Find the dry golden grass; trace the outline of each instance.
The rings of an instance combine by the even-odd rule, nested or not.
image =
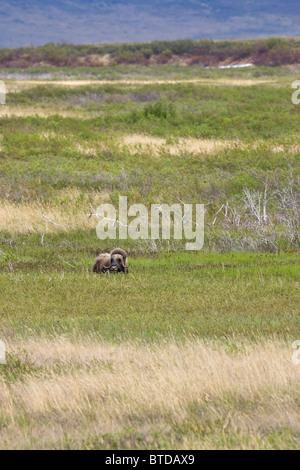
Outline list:
[[[64,117],[72,117],[76,118],[87,119],[91,117],[91,114],[78,113],[76,110],[64,110],[52,108],[41,108],[29,106],[10,106],[6,105],[0,107],[0,117],[19,117],[36,116],[44,118],[54,115],[58,115]]]
[[[291,363],[291,347],[278,341],[270,341],[260,344],[242,345],[234,352],[224,344],[212,341],[190,340],[184,343],[166,341],[159,344],[147,344],[131,342],[114,345],[98,340],[86,338],[76,342],[59,337],[51,340],[42,338],[9,343],[8,351],[18,355],[19,359],[34,366],[39,371],[26,374],[10,384],[0,378],[0,415],[5,424],[0,429],[0,446],[4,448],[45,447],[63,448],[71,439],[74,447],[82,447],[89,434],[96,438],[99,445],[107,445],[104,435],[119,433],[131,427],[144,436],[145,442],[150,439],[152,432],[159,431],[169,436],[170,445],[180,448],[216,448],[221,434],[239,433],[241,437],[240,447],[256,448],[262,445],[265,434],[287,428],[294,434],[300,433],[299,386],[299,368]],[[180,426],[184,423],[191,423],[180,442],[176,442],[171,430],[173,425]],[[205,435],[205,428],[213,426],[211,434]],[[35,444],[30,440],[35,437],[39,439]],[[204,435],[199,434],[199,429],[203,429]]]
[[[5,202],[0,205],[0,230],[7,229],[11,234],[22,233],[32,233],[38,231],[55,231],[58,227],[62,230],[68,230],[76,226],[84,225],[86,227],[88,226],[87,217],[82,211],[74,211],[70,212],[64,207],[63,209],[47,206],[41,206],[37,204],[17,204]],[[57,225],[53,224],[39,213],[45,214],[44,215]]]
[[[94,155],[102,151],[107,151],[113,146],[119,147],[121,151],[124,146],[129,150],[131,154],[137,154],[142,152],[146,157],[160,157],[167,153],[173,156],[178,156],[186,152],[201,155],[215,155],[219,152],[225,149],[231,149],[238,148],[243,150],[247,149],[256,149],[262,146],[275,153],[283,152],[294,153],[298,152],[300,148],[298,144],[273,145],[273,142],[268,143],[264,141],[258,141],[250,144],[242,141],[232,140],[186,138],[169,139],[141,134],[129,134],[117,136],[107,136],[106,140],[99,142],[96,146],[95,144],[75,143],[75,149],[80,151],[84,155]]]
[[[266,84],[276,85],[278,80],[272,79],[240,79],[222,78],[222,79],[206,78],[202,79],[177,79],[173,80],[163,79],[151,80],[153,79],[143,80],[138,79],[114,80],[106,80],[88,79],[76,80],[72,79],[66,80],[6,80],[6,85],[7,93],[14,93],[39,86],[57,86],[61,87],[74,88],[82,86],[98,86],[111,84],[141,86],[139,85],[156,84],[174,84],[178,83],[187,84],[200,84],[222,86],[246,86],[246,87],[255,85]]]
[[[293,153],[299,153],[300,151],[300,145],[295,144],[287,146],[283,145],[272,146],[272,150],[274,153],[287,152],[292,154]]]
[[[227,141],[191,138],[181,138],[177,139],[173,142],[163,138],[145,135],[146,134],[132,134],[128,135],[124,135],[113,139],[108,137],[105,141],[100,142],[96,145],[93,145],[81,143],[76,143],[74,147],[84,155],[94,155],[104,150],[105,151],[109,150],[114,145],[120,148],[121,151],[124,146],[131,154],[135,154],[143,152],[144,156],[157,157],[161,156],[165,153],[175,156],[186,152],[200,154],[215,154],[219,151],[226,148],[232,148],[243,145],[234,141]]]
[[[159,156],[164,150],[172,155],[179,155],[186,151],[187,152],[201,154],[201,153],[208,154],[215,154],[219,151],[226,148],[232,148],[238,144],[233,141],[227,141],[191,138],[180,138],[174,143],[167,142],[167,139],[138,134],[134,134],[130,135],[123,136],[123,144],[128,147],[133,154],[141,151],[145,152],[149,151],[152,155]]]
[[[63,87],[74,88],[80,86],[86,86],[91,85],[98,84],[98,80],[77,80],[71,79],[69,80],[27,80],[10,80],[6,81],[6,91],[9,95],[9,93],[15,93],[40,86],[58,86]]]
[[[109,195],[106,191],[99,192],[95,191],[91,191],[88,195],[75,188],[70,188],[66,190],[56,190],[56,200],[64,202],[53,205],[45,205],[38,203],[24,203],[18,204],[6,201],[0,201],[0,230],[7,230],[12,234],[20,233],[47,232],[53,232],[59,230],[67,231],[73,228],[88,228],[95,227],[95,219],[87,217],[90,212],[89,201],[91,200],[95,208],[100,204],[104,203],[109,201]],[[51,220],[54,224],[50,222],[47,218]]]

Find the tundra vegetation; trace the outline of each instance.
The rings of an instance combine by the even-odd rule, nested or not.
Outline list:
[[[75,45],[62,42],[57,44],[51,43],[37,47],[26,47],[11,49],[4,48],[0,50],[0,67],[18,68],[27,68],[41,65],[83,67],[89,66],[94,67],[133,64],[147,65],[175,63],[189,65],[213,66],[227,61],[236,62],[241,61],[254,63],[255,65],[276,66],[299,64],[300,58],[300,38],[288,38],[272,37],[267,39],[241,40],[196,40],[156,41],[145,43],[132,43],[87,45]]]
[[[299,387],[300,367],[292,363],[293,342],[300,339],[299,295],[299,225],[300,107],[291,103],[291,83],[299,77],[299,67],[256,67],[244,69],[208,69],[195,65],[189,68],[170,63],[145,67],[140,65],[63,68],[48,67],[1,69],[0,77],[7,85],[7,104],[0,108],[0,338],[7,346],[7,366],[0,365],[0,448],[152,449],[187,448],[299,449]],[[102,201],[118,206],[118,195],[128,196],[128,203],[205,203],[205,247],[199,252],[185,252],[185,240],[97,240],[96,231],[97,219],[89,215]],[[91,271],[97,254],[108,252],[120,245],[130,255],[128,276],[98,276]],[[11,52],[1,50],[1,58]]]

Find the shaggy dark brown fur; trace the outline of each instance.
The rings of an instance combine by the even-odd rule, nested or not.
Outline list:
[[[93,271],[99,274],[104,273],[117,273],[119,272],[128,273],[127,259],[128,257],[127,252],[120,248],[116,248],[109,253],[102,253],[96,258],[95,263],[93,267]]]

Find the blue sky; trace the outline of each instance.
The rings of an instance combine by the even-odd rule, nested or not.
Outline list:
[[[14,47],[30,45],[42,45],[48,42],[93,43],[149,41],[153,40],[191,38],[191,39],[208,38],[223,39],[280,36],[300,36],[300,0],[294,0],[150,0],[114,0],[108,1],[92,0],[0,0],[0,47]]]

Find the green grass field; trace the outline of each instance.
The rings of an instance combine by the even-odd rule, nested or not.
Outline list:
[[[291,103],[292,83],[297,77],[298,69],[256,67],[245,70],[222,70],[164,65],[150,66],[11,70],[0,70],[8,89],[7,104],[0,107],[0,337],[7,345],[7,365],[0,365],[0,448],[153,449],[221,448],[226,449],[299,449],[299,389],[300,367],[292,363],[293,342],[300,339],[299,282],[299,185],[300,149],[299,128],[300,108]],[[128,204],[184,203],[205,203],[205,246],[200,252],[186,252],[183,240],[99,240],[96,235],[97,220],[90,216],[91,208],[108,201],[117,207],[119,195],[128,196]],[[117,244],[129,252],[129,275],[97,276],[90,271],[97,253],[112,250]]]

